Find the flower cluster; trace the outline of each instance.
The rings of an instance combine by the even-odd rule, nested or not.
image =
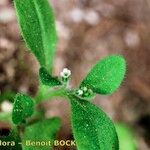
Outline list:
[[[89,88],[85,86],[81,86],[81,87],[75,90],[75,95],[81,98],[90,98],[96,95],[95,94],[90,88]],[[62,72],[60,73],[61,81],[62,81],[64,85],[68,86],[69,84],[69,80],[71,75],[71,71],[67,68],[64,68]]]
[[[88,87],[83,86],[85,87],[80,87],[80,88],[76,90],[76,94],[81,97],[89,97],[93,95],[94,94],[92,90],[87,88]]]

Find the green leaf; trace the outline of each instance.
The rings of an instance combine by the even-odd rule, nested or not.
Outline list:
[[[15,101],[13,107],[12,117],[12,121],[16,124],[22,123],[22,121],[28,117],[29,117],[33,114],[34,108],[34,103],[32,99],[28,96],[20,93],[18,93],[15,98]]]
[[[58,79],[57,77],[52,77],[44,67],[41,67],[39,71],[39,74],[41,82],[45,85],[47,85],[51,87],[61,85],[61,83]]]
[[[3,142],[9,142],[9,145],[7,146],[0,146],[0,150],[2,147],[2,150],[22,150],[21,144],[18,144],[22,141],[21,140],[19,136],[17,131],[13,130],[11,130],[8,136],[0,137],[1,144]]]
[[[79,98],[73,96],[71,97],[70,95],[72,114],[72,125],[74,136],[77,146],[78,150],[119,150],[118,138],[116,132],[115,128],[112,122],[102,110],[89,102],[84,100],[80,100]]]
[[[120,146],[120,150],[137,150],[136,144],[135,142],[135,138],[133,134],[133,131],[124,124],[120,123],[116,123],[115,125],[119,140]]]
[[[26,128],[23,136],[23,150],[52,150],[53,144],[53,142],[55,138],[56,134],[58,131],[60,127],[60,119],[58,118],[53,118],[51,119],[46,119],[29,126]],[[36,141],[40,142],[44,141],[45,142],[49,142],[50,140],[50,144],[46,146],[47,145],[43,146],[33,146],[31,145],[29,146],[24,143],[28,142],[30,141]]]
[[[93,90],[93,92],[101,94],[110,94],[114,92],[120,85],[124,77],[126,69],[126,65],[125,61],[123,57],[118,55],[113,55],[102,59],[94,66],[86,77],[82,82],[80,86],[82,87],[85,86]]]
[[[41,65],[41,66],[45,66],[48,70],[52,71],[52,66],[53,58],[57,40],[56,32],[55,28],[54,17],[52,9],[49,5],[48,1],[46,0],[14,0],[14,3],[16,11],[17,17],[22,35],[25,41],[27,46],[36,57]]]

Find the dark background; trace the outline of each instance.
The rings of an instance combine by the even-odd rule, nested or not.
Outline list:
[[[58,75],[64,67],[68,67],[72,72],[71,86],[75,86],[79,85],[80,81],[86,74],[93,64],[94,64],[101,58],[110,54],[121,54],[126,58],[127,64],[127,73],[124,82],[117,92],[110,96],[97,96],[94,103],[102,107],[105,111],[114,121],[123,122],[133,129],[138,145],[138,150],[150,150],[150,1],[148,0],[58,0],[51,0],[51,3],[54,9],[56,17],[56,22],[59,40],[57,47],[57,52],[54,65],[54,74]],[[13,6],[11,0],[0,0],[0,89],[1,93],[10,90],[15,92],[19,91],[27,93],[31,95],[35,95],[38,84],[38,70],[39,66],[35,58],[27,50],[20,36]],[[60,135],[60,139],[71,139],[69,115],[69,107],[66,101],[54,100],[43,105],[47,111],[46,112],[46,116],[61,116],[63,123],[62,129]]]

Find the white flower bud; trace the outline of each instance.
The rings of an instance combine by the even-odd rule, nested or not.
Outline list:
[[[88,88],[87,90],[87,87],[82,87],[82,90],[85,92],[87,92]]]
[[[65,78],[69,78],[71,74],[71,71],[69,69],[65,68],[64,68],[62,72],[60,74],[61,77]]]
[[[77,93],[79,96],[83,95],[83,92],[80,88],[78,91],[77,89]]]

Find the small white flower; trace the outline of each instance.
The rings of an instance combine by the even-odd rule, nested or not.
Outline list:
[[[83,95],[83,90],[79,89],[78,91],[77,89],[77,93],[79,96]]]
[[[62,72],[60,74],[61,77],[65,78],[69,78],[71,74],[71,71],[69,69],[65,68],[64,68]]]

